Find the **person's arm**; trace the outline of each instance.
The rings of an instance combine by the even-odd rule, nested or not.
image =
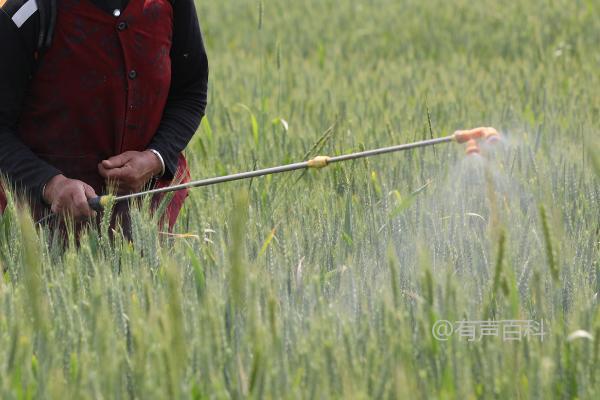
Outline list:
[[[44,24],[40,24],[40,17],[37,6],[41,4],[43,13],[52,14],[52,7],[47,3],[28,0],[6,0],[0,8],[0,54],[2,58],[0,65],[0,173],[6,175],[12,185],[34,199],[41,200],[51,205],[52,213],[67,214],[75,218],[92,216],[94,213],[88,205],[88,199],[96,196],[93,188],[83,182],[64,177],[59,170],[37,157],[17,136],[18,122],[35,64],[34,55],[39,45],[46,46],[50,45],[46,31],[40,36],[40,25],[48,26],[49,17],[45,14]]]
[[[159,129],[148,148],[157,151],[164,162],[165,170],[164,177],[171,179],[176,172],[179,154],[185,149],[196,131],[204,115],[207,104],[208,78],[209,71],[207,58],[195,6],[193,0],[175,0],[173,5],[174,11],[174,22],[173,45],[171,52],[172,66],[172,80],[170,92]]]
[[[54,177],[60,174],[60,171],[40,159],[18,139],[17,127],[23,101],[25,97],[34,64],[33,56],[36,48],[39,33],[37,11],[25,18],[28,14],[21,10],[27,5],[25,0],[8,0],[2,6],[0,12],[0,53],[2,60],[0,64],[0,172],[8,178],[10,183],[20,190],[24,191],[33,198],[41,199],[44,185]]]

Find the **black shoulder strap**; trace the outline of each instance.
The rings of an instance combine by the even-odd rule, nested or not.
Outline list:
[[[42,52],[48,49],[51,45],[56,24],[57,12],[56,0],[35,0],[39,11],[40,30],[39,33],[37,47],[38,51]]]

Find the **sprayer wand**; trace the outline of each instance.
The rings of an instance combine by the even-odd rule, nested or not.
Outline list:
[[[335,163],[370,157],[444,143],[454,142],[467,144],[467,154],[479,153],[477,140],[482,139],[492,142],[499,139],[499,133],[494,128],[477,128],[472,130],[458,131],[450,136],[387,147],[332,157],[326,156],[319,156],[307,161],[295,163],[258,170],[239,173],[190,182],[121,196],[103,195],[89,200],[90,207],[99,212],[110,203],[115,203],[139,198],[145,196],[173,192],[193,188],[209,186],[232,181],[241,180],[303,169],[319,169]]]

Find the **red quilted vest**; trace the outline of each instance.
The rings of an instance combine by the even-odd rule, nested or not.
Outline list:
[[[100,161],[126,151],[142,151],[146,149],[158,129],[170,89],[171,75],[170,54],[173,30],[173,9],[168,0],[131,0],[119,17],[114,17],[85,0],[59,0],[57,25],[52,46],[45,55],[31,83],[19,126],[20,139],[38,156],[59,169],[69,178],[78,179],[88,183],[100,194],[106,190],[103,178],[99,175],[97,166]],[[167,210],[170,226],[174,224],[187,193],[183,191],[176,194]],[[182,182],[189,181],[189,172],[185,159],[181,154],[175,180]],[[170,181],[158,181],[157,186],[170,185]]]

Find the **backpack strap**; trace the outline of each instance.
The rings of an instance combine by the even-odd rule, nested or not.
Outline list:
[[[56,25],[57,13],[57,9],[56,0],[28,0],[31,1],[36,1],[39,12],[39,27],[40,27],[37,46],[38,51],[42,52],[48,49],[51,45]]]

